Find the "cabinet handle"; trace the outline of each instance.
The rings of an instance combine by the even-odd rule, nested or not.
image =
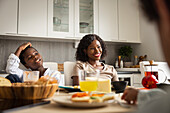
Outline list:
[[[127,42],[127,40],[126,40],[120,40],[118,41]]]
[[[120,40],[115,39],[111,39],[111,41],[115,41],[116,42]]]
[[[13,35],[17,35],[17,33],[6,33],[4,34]]]
[[[28,34],[17,34],[23,36],[27,35],[28,37]]]

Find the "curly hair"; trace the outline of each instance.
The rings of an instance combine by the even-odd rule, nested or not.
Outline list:
[[[104,42],[98,35],[94,34],[90,34],[86,35],[81,39],[77,49],[76,53],[75,57],[76,55],[76,60],[79,61],[77,60],[84,62],[88,61],[88,57],[87,54],[85,54],[84,50],[87,50],[88,46],[95,40],[98,40],[100,43],[102,48],[102,52],[101,59],[102,59],[106,56],[107,52],[106,50],[106,46]]]
[[[19,56],[20,61],[24,66],[26,63],[24,59],[24,55],[25,51],[29,48],[33,48],[34,49],[38,52],[35,48],[31,46],[27,46],[24,50],[22,50]]]
[[[153,0],[140,0],[140,5],[143,10],[145,15],[147,16],[150,21],[157,21],[158,22],[160,18],[158,13],[157,8],[155,4],[155,1]],[[168,6],[168,10],[170,11],[170,0],[164,0],[166,5]]]

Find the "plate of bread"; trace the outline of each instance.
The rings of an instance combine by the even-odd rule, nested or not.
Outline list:
[[[103,93],[97,93],[89,94],[85,92],[79,92],[75,93],[71,96],[62,96],[54,98],[53,97],[53,101],[62,106],[70,107],[75,108],[90,108],[103,107],[108,105],[108,104],[113,102],[115,97],[114,98],[114,94],[110,93],[109,94]]]

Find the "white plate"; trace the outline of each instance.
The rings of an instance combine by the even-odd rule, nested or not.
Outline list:
[[[71,100],[71,96],[58,96],[60,97],[53,98],[53,102],[54,101],[60,105],[68,107],[81,108],[87,108],[102,107],[106,106],[110,103],[112,102],[110,101],[108,101],[100,103],[94,103],[80,102],[72,102]]]

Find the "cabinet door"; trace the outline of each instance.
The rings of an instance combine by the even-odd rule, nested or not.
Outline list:
[[[19,21],[18,28],[18,34],[21,35],[38,36],[47,36],[47,0],[20,0],[19,3],[19,12],[18,23]]]
[[[51,36],[57,38],[64,38],[73,37],[73,35],[74,29],[73,31],[74,25],[73,27],[74,23],[73,19],[74,15],[73,9],[74,7],[74,1],[72,0],[48,0],[48,36]]]
[[[75,23],[75,37],[82,37],[87,34],[92,33],[96,33],[97,35],[98,31],[98,0],[75,0],[75,19],[74,17]]]
[[[143,76],[140,74],[133,74],[134,78],[134,83],[138,83],[141,84],[142,82]]]
[[[117,13],[117,0],[99,0],[99,35],[102,36],[100,37],[106,41],[117,41],[118,39],[118,28]],[[123,0],[125,1],[127,0]]]
[[[0,16],[1,14],[0,21],[0,34],[3,35],[17,34],[17,14],[18,0],[0,0]]]
[[[118,0],[118,10],[119,26],[119,39],[120,41],[129,42],[140,42],[139,29],[139,15],[138,0]]]

